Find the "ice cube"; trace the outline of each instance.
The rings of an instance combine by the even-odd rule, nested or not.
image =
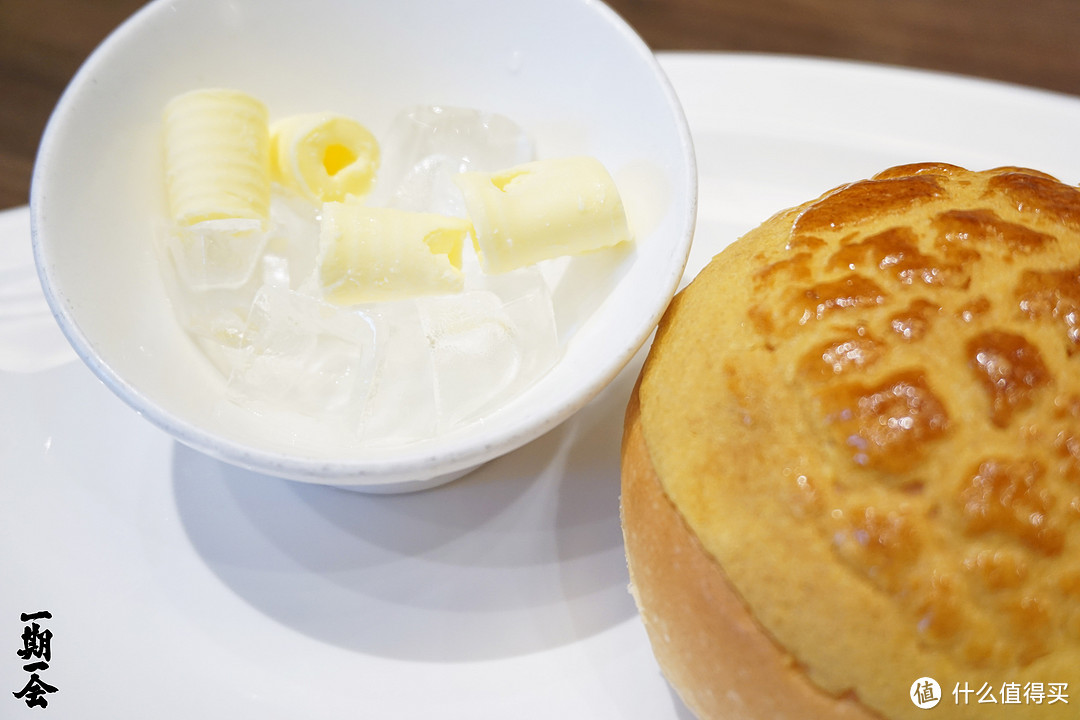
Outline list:
[[[532,140],[518,124],[504,116],[472,109],[437,106],[423,106],[409,109],[398,115],[385,135],[383,158],[376,186],[369,200],[372,205],[385,205],[405,210],[465,216],[465,207],[459,191],[452,181],[453,176],[464,171],[496,171],[532,160],[535,156]]]
[[[363,443],[373,446],[403,444],[431,437],[436,433],[438,417],[431,349],[423,328],[416,303],[412,299],[367,305],[364,312],[372,319],[379,354],[368,401],[363,413],[361,432]]]
[[[531,346],[535,345],[537,353],[541,358],[557,353],[558,337],[550,285],[539,266],[529,266],[505,273],[495,274],[475,273],[466,278],[466,289],[491,292],[499,298],[514,325]]]
[[[431,350],[439,418],[439,431],[445,432],[482,416],[533,382],[552,366],[560,353],[548,289],[538,274],[524,273],[518,278],[503,276],[491,279],[487,288],[468,290],[458,295],[418,299],[417,303]]]
[[[522,354],[520,340],[498,297],[491,292],[473,291],[450,296],[419,299],[417,303],[431,350],[440,430],[445,431],[470,418],[502,394],[515,381],[521,364]]]
[[[289,192],[276,185],[271,200],[271,223],[265,255],[276,259],[277,263],[274,267],[278,272],[272,277],[267,277],[266,281],[296,289],[314,272],[319,240],[319,208],[299,196]]]
[[[235,398],[287,408],[303,415],[359,427],[379,358],[376,350],[374,321],[359,310],[346,311],[279,286],[267,285],[259,291],[251,309],[240,346],[229,352],[230,366],[228,385]]]
[[[486,289],[499,297],[506,315],[514,327],[522,345],[522,357],[518,375],[512,385],[507,388],[505,398],[525,390],[545,373],[558,361],[564,346],[559,335],[554,304],[549,286],[539,268],[533,266],[498,275],[482,275],[477,278],[476,285]]]
[[[161,255],[159,266],[166,291],[179,324],[193,339],[215,365],[227,376],[231,366],[227,355],[240,346],[248,321],[248,316],[258,291],[264,285],[288,286],[288,264],[285,259],[268,252],[257,260],[246,282],[239,286],[192,286],[173,261],[168,239],[158,245]],[[162,231],[162,237],[167,237],[171,229]]]
[[[241,287],[250,280],[267,242],[267,236],[261,221],[246,219],[206,220],[190,226],[172,225],[165,234],[166,249],[184,286],[195,291]]]

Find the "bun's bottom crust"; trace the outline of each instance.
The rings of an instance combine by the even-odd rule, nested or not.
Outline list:
[[[622,448],[621,518],[632,589],[655,655],[667,679],[698,718],[737,720],[880,720],[880,716],[852,697],[833,697],[812,684],[793,659],[766,634],[751,614],[715,559],[709,555],[667,496],[653,466],[642,432],[637,386],[627,408]]]

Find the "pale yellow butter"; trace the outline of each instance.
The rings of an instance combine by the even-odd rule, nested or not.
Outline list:
[[[613,246],[631,239],[623,204],[614,181],[604,166],[594,157],[566,157],[535,161],[495,173],[465,172],[454,179],[463,194],[469,216],[475,228],[475,242],[482,266],[486,272],[499,273],[564,255],[573,255]]]
[[[380,160],[380,150],[376,139],[368,129],[355,120],[342,115],[327,112],[295,115],[276,121],[271,127],[271,163],[274,180],[315,202],[342,201],[348,196],[363,196],[371,189]]]
[[[348,304],[393,300],[425,295],[456,293],[464,289],[464,275],[461,269],[462,244],[473,228],[467,220],[428,213],[417,213],[388,208],[365,206],[358,202],[324,203],[320,228],[320,247],[318,261],[318,277],[325,298],[335,303]]]
[[[180,225],[187,226],[209,220],[249,219],[265,222],[269,214],[271,187],[269,160],[269,129],[267,108],[262,102],[240,91],[214,88],[193,91],[176,96],[166,106],[163,112],[165,176],[170,216]]]

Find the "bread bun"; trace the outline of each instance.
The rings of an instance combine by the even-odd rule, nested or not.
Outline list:
[[[937,163],[897,167],[776,215],[720,253],[674,301],[662,321],[627,411],[622,460],[622,520],[632,588],[659,664],[688,707],[703,719],[925,718],[911,694],[914,681],[930,676],[941,686],[935,718],[1074,717],[1080,701],[1080,191],[1037,171],[1012,167],[979,172]]]

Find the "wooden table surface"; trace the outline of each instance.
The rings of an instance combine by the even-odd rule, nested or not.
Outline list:
[[[1080,0],[608,0],[655,50],[751,51],[846,58],[962,73],[1080,95]],[[0,0],[0,208],[26,204],[35,152],[48,115],[80,63],[107,34],[143,4],[143,0]]]

